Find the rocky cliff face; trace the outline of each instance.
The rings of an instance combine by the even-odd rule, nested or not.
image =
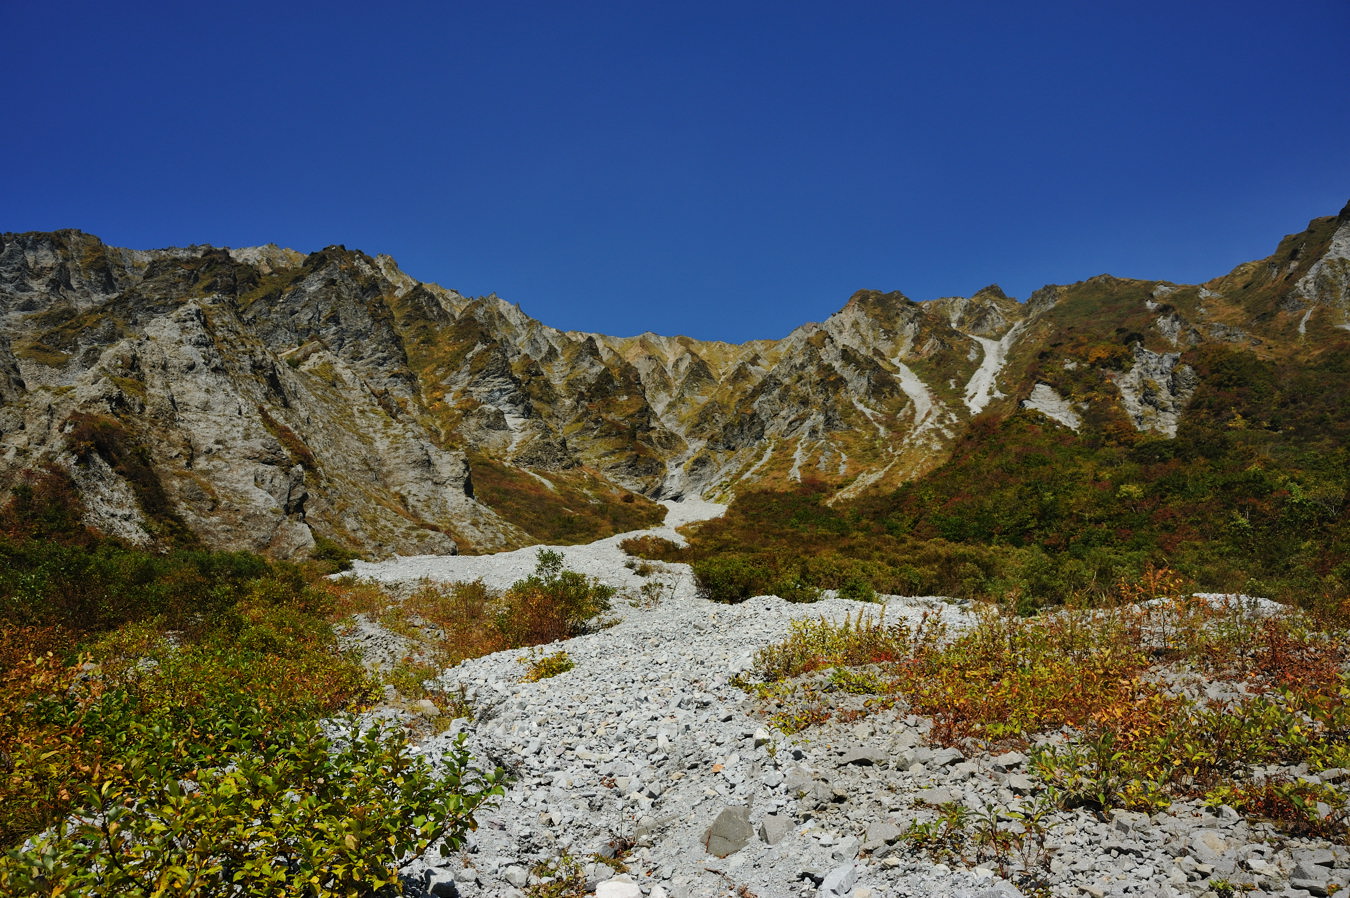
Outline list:
[[[390,259],[334,247],[306,255],[272,246],[230,250],[206,247],[145,251],[112,248],[79,231],[0,235],[0,489],[30,470],[55,464],[76,478],[92,523],[129,539],[150,541],[178,528],[216,545],[300,557],[326,539],[373,555],[491,549],[529,543],[533,536],[474,499],[469,457],[539,485],[537,501],[564,515],[597,514],[616,502],[692,494],[723,498],[747,487],[822,480],[847,498],[921,474],[938,464],[973,417],[1028,411],[1075,432],[1120,421],[1141,431],[1174,436],[1198,382],[1187,353],[1217,342],[1270,358],[1345,350],[1350,339],[1350,213],[1348,209],[1282,241],[1274,256],[1198,286],[1102,277],[1041,290],[1020,304],[992,285],[971,297],[915,303],[898,293],[859,292],[826,321],[802,326],[783,339],[735,345],[648,334],[625,338],[554,330],[495,296],[473,299],[409,277]]]
[[[442,442],[420,422],[416,383],[403,360],[388,307],[374,286],[387,284],[365,257],[337,250],[305,257],[270,248],[232,254],[208,247],[139,254],[108,248],[85,234],[59,233],[0,237],[0,280],[8,344],[0,349],[0,389],[3,396],[0,477],[10,484],[24,471],[52,465],[68,470],[80,487],[91,524],[142,544],[184,528],[212,545],[291,557],[307,555],[324,538],[377,555],[501,547],[529,542],[528,536],[473,500],[465,456]]]

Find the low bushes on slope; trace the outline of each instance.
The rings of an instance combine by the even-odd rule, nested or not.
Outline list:
[[[237,694],[217,697],[232,704],[175,713],[173,721],[146,709],[129,689],[105,689],[95,674],[38,662],[28,673],[47,690],[28,698],[19,714],[50,738],[45,745],[22,739],[9,751],[8,791],[25,777],[32,795],[10,794],[7,802],[33,798],[30,808],[45,810],[42,833],[0,857],[0,889],[6,894],[149,895],[394,895],[401,865],[438,842],[456,849],[472,825],[473,812],[500,792],[497,775],[478,775],[461,746],[436,767],[410,753],[402,733],[373,728],[333,739],[312,720],[270,721],[270,709],[249,704]]]
[[[1025,620],[988,610],[970,630],[951,635],[929,618],[916,628],[862,617],[836,624],[821,620],[795,623],[787,640],[758,653],[753,685],[777,725],[795,732],[833,717],[838,693],[870,695],[862,715],[897,705],[933,719],[932,737],[945,744],[987,748],[1036,745],[1034,767],[1056,801],[1069,807],[1157,809],[1178,798],[1193,798],[1343,841],[1350,835],[1350,791],[1295,775],[1350,766],[1350,634],[1295,611],[1268,615],[1236,603],[1190,600],[1174,592],[1168,600],[1095,611],[1070,610]],[[1058,731],[1070,734],[1066,741],[1038,739]],[[1169,578],[1154,577],[1150,586],[1175,585]],[[1135,596],[1155,594],[1155,589],[1139,588]]]
[[[595,626],[599,618],[608,611],[616,590],[592,578],[564,568],[562,554],[551,550],[539,550],[535,571],[503,591],[490,589],[480,581],[425,585],[402,602],[389,605],[378,618],[383,625],[414,641],[416,649],[396,671],[398,689],[406,695],[418,693],[434,701],[451,702],[450,697],[427,693],[423,682],[445,668],[469,659],[502,650],[536,646],[570,638]]]
[[[584,468],[548,473],[548,478],[476,453],[470,455],[475,498],[543,543],[558,545],[582,544],[614,534],[655,526],[665,518],[665,508],[644,496],[616,487]]]
[[[439,773],[409,754],[404,733],[385,730],[331,738],[315,722],[366,702],[375,687],[356,661],[340,653],[331,624],[350,597],[303,569],[244,554],[186,551],[154,554],[106,539],[79,527],[79,510],[57,474],[18,492],[0,512],[0,837],[0,893],[39,895],[372,895],[389,891],[401,861],[441,839],[451,846],[472,826],[473,810],[496,794],[496,779],[475,774],[461,751]]]

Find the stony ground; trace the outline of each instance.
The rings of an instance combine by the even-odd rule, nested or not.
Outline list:
[[[1050,810],[1019,752],[969,757],[925,742],[927,721],[890,712],[844,723],[834,721],[791,738],[771,729],[733,677],[749,669],[756,651],[783,638],[792,619],[822,616],[834,619],[878,608],[835,599],[803,606],[764,596],[733,607],[699,600],[687,565],[651,563],[656,572],[639,577],[613,537],[587,546],[561,548],[568,566],[619,588],[613,627],[542,649],[502,652],[462,664],[442,675],[446,686],[465,689],[477,714],[420,745],[433,760],[463,731],[476,758],[505,767],[514,779],[503,801],[483,815],[468,852],[410,873],[432,895],[519,896],[540,885],[544,866],[575,872],[599,898],[736,896],[841,898],[1149,895],[1327,895],[1350,883],[1350,852],[1326,843],[1283,836],[1230,812],[1179,803],[1158,816],[1119,812],[1106,821],[1090,813]],[[534,569],[535,549],[490,556],[406,558],[356,566],[356,575],[391,585],[423,580],[473,580],[504,588]],[[890,597],[884,614],[914,620],[937,613],[956,626],[967,618],[961,606],[941,599]],[[916,826],[937,834],[956,806],[967,809],[967,841],[954,855],[933,838],[928,852],[916,845]],[[575,668],[532,684],[522,679],[531,657],[566,650]],[[678,538],[671,527],[721,511],[708,503],[677,504],[658,535]],[[365,646],[378,654],[381,635],[365,631]],[[980,841],[996,827],[1008,835]]]

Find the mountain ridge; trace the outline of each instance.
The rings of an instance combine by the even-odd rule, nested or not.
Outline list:
[[[148,543],[164,536],[115,458],[139,453],[185,528],[211,544],[300,557],[329,542],[369,554],[494,550],[542,540],[591,538],[660,514],[649,499],[696,495],[725,499],[749,488],[781,488],[818,480],[844,501],[933,471],[976,417],[1029,411],[1076,432],[1120,426],[1165,437],[1174,435],[1198,383],[1187,353],[1218,343],[1267,359],[1296,359],[1345,348],[1350,337],[1350,209],[1281,240],[1274,255],[1193,286],[1102,275],[1069,285],[1047,285],[1019,303],[993,284],[971,295],[916,302],[897,292],[860,290],[825,320],[803,324],[781,339],[731,343],[649,334],[620,337],[551,328],[497,296],[471,298],[405,274],[391,257],[331,246],[307,255],[278,247],[121,250],[77,230],[0,234],[0,488],[12,488],[27,472],[54,466],[73,477],[91,520],[123,537]],[[71,437],[91,415],[104,437],[84,447]]]

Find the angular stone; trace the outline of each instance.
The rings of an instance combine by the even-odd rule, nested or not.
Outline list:
[[[760,822],[759,835],[762,841],[769,845],[776,845],[796,828],[796,821],[786,814],[767,814]]]
[[[840,898],[850,893],[857,878],[857,868],[850,863],[835,868],[826,875],[819,888],[818,895],[822,898]]]
[[[1323,848],[1312,848],[1298,851],[1295,857],[1296,864],[1300,865],[1307,869],[1315,867],[1331,867],[1335,865],[1335,855],[1331,850]]]
[[[428,872],[425,888],[429,894],[435,898],[458,898],[459,894],[453,870],[437,868]]]
[[[893,843],[902,837],[905,831],[899,827],[886,821],[877,821],[868,825],[864,835],[863,850],[874,851],[879,848]]]
[[[790,793],[798,795],[808,792],[814,784],[814,779],[810,772],[799,766],[795,766],[788,770],[784,780],[785,789]]]
[[[857,747],[847,751],[842,755],[837,762],[839,766],[855,765],[862,766],[886,766],[890,759],[887,753],[879,747],[871,745]]]
[[[964,754],[959,750],[955,748],[943,748],[934,751],[928,760],[928,765],[936,767],[943,767],[953,765],[958,763],[965,759]]]
[[[958,800],[958,796],[950,789],[943,787],[936,787],[921,791],[915,796],[919,801],[927,805],[938,806],[950,803]]]
[[[1186,842],[1189,855],[1200,863],[1216,865],[1230,849],[1230,843],[1223,833],[1213,829],[1200,829],[1192,833]]]
[[[1123,810],[1117,810],[1112,814],[1111,824],[1117,831],[1123,834],[1128,834],[1139,831],[1147,827],[1149,823],[1148,815],[1138,812]]]
[[[1291,877],[1289,884],[1294,889],[1300,889],[1309,893],[1315,896],[1327,896],[1329,893],[1327,880],[1323,879],[1310,879]]]
[[[749,821],[749,809],[745,806],[734,806],[723,809],[706,833],[703,841],[708,852],[717,857],[725,858],[745,847],[754,836],[754,831]]]
[[[831,849],[831,857],[835,862],[852,860],[857,857],[861,845],[860,840],[853,835],[843,839]]]
[[[914,750],[920,743],[920,737],[912,730],[908,729],[904,729],[894,735],[892,739],[893,750],[902,751]]]
[[[992,759],[993,766],[997,769],[1005,771],[1024,766],[1029,760],[1025,754],[1015,751],[1009,751],[997,756]]]

